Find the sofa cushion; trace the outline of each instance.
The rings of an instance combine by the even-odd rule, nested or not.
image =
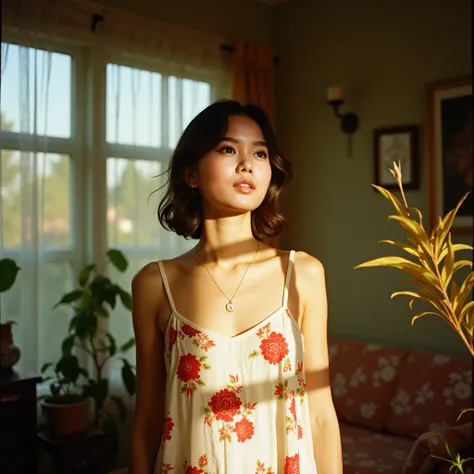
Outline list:
[[[339,420],[362,426],[374,430],[381,430],[385,425],[390,409],[390,402],[394,394],[396,369],[405,355],[406,350],[370,343],[365,343],[353,340],[329,338],[329,349],[332,393],[335,407]]]
[[[472,379],[471,381],[472,358],[451,357],[418,351],[412,351],[399,369],[397,380],[395,395],[390,404],[391,408],[386,427],[388,431],[401,436],[409,436],[415,438],[425,432],[454,425],[462,409],[470,407],[471,403]],[[472,417],[471,413],[466,413],[461,419],[462,423],[468,422]]]
[[[401,474],[403,470],[414,441],[410,439],[375,432],[343,423],[340,424],[343,452],[344,474],[378,474],[382,473],[397,474]]]

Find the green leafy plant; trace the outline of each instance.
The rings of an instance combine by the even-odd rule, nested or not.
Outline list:
[[[389,170],[396,180],[402,196],[403,203],[383,187],[372,185],[394,206],[396,213],[388,218],[398,222],[410,234],[405,243],[391,240],[382,240],[381,243],[386,243],[402,250],[410,257],[390,256],[378,258],[359,264],[353,268],[390,267],[406,272],[411,278],[402,281],[412,284],[413,289],[394,292],[390,297],[405,296],[410,297],[409,306],[413,310],[413,303],[419,299],[431,305],[430,310],[415,314],[412,319],[412,325],[418,319],[427,315],[433,315],[442,319],[451,329],[457,333],[470,353],[474,358],[474,301],[467,301],[474,285],[474,273],[472,269],[459,285],[454,278],[455,274],[464,267],[472,268],[472,261],[464,259],[456,260],[456,253],[464,250],[473,251],[473,247],[463,243],[452,244],[451,229],[456,215],[469,193],[464,195],[455,208],[442,217],[438,217],[438,221],[429,234],[423,226],[423,217],[419,209],[409,206],[403,189],[401,165],[394,162],[393,169]],[[452,464],[449,470],[463,474],[462,465],[470,459],[462,459],[447,445],[447,452],[451,459],[444,459]],[[460,416],[473,408],[467,408],[462,411]]]
[[[17,275],[20,269],[14,260],[6,258],[2,258],[4,259],[0,259],[0,293],[5,292],[11,288],[16,281]]]
[[[48,363],[42,367],[42,373],[53,372],[50,388],[53,395],[79,393],[84,398],[91,398],[94,403],[94,426],[107,432],[111,446],[111,451],[115,456],[118,451],[119,439],[118,420],[123,423],[126,419],[126,408],[122,397],[109,394],[109,381],[106,371],[107,365],[114,361],[120,361],[122,381],[129,395],[135,395],[136,379],[135,369],[124,356],[136,344],[133,337],[119,345],[113,335],[105,329],[105,323],[119,300],[127,310],[131,310],[131,295],[105,275],[105,268],[100,271],[95,263],[86,266],[80,271],[78,279],[79,287],[64,295],[54,308],[60,305],[69,305],[73,312],[68,333],[61,345],[62,356],[56,364]],[[128,262],[123,253],[115,249],[109,249],[107,253],[107,265],[111,264],[120,272],[126,271]],[[110,410],[110,405],[115,406],[115,410]],[[81,357],[81,352],[86,357]]]

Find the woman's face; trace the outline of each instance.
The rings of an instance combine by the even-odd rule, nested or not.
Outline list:
[[[248,117],[236,116],[230,116],[228,123],[228,128],[226,136],[216,147],[201,158],[191,184],[197,185],[201,193],[203,201],[203,211],[205,217],[235,215],[252,211],[259,207],[266,195],[270,182],[272,173],[268,151],[263,134],[258,124]]]

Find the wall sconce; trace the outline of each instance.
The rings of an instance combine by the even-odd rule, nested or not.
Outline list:
[[[341,130],[348,135],[348,156],[352,157],[352,134],[358,129],[359,119],[356,114],[352,113],[340,114],[339,109],[344,103],[343,89],[339,86],[333,86],[328,89],[327,94],[327,101],[329,105],[333,107],[335,115],[341,120]]]

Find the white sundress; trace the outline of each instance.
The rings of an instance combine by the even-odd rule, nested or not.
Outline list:
[[[302,335],[299,327],[287,308],[288,292],[295,253],[291,250],[286,277],[281,307],[256,326],[234,337],[222,336],[200,327],[177,312],[170,290],[163,264],[159,260],[158,265],[172,312],[165,335],[166,389],[166,415],[162,439],[155,466],[155,474],[318,474],[314,457],[303,360],[304,348]]]

